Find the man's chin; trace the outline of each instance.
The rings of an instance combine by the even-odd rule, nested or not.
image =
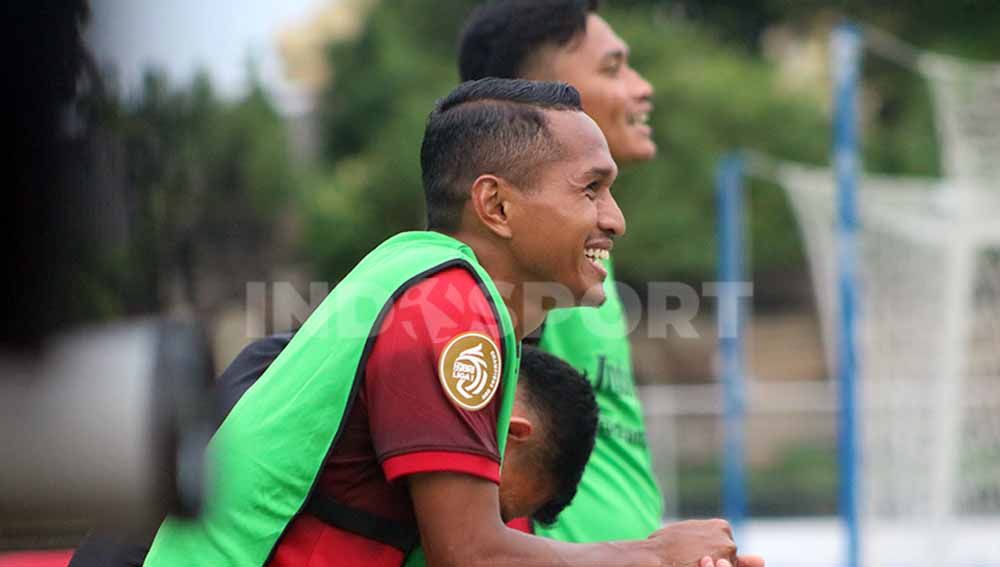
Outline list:
[[[650,141],[647,149],[645,153],[643,159],[646,160],[650,160],[656,157],[658,150],[657,146],[654,142]]]
[[[654,159],[657,154],[657,145],[650,139],[643,139],[632,144],[623,151],[613,155],[613,159],[620,165],[644,162]]]
[[[651,140],[647,140],[637,148],[632,161],[639,162],[648,161],[654,159],[657,154],[657,145]]]
[[[603,305],[607,299],[607,295],[603,290],[603,285],[599,286],[600,292],[589,292],[585,294],[577,300],[577,307],[599,307]]]

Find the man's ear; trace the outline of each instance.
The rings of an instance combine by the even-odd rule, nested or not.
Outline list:
[[[511,187],[502,179],[489,173],[480,176],[474,181],[470,190],[470,201],[474,212],[479,221],[491,232],[502,238],[511,239],[512,231],[509,224],[507,195]]]
[[[519,416],[511,415],[508,435],[511,440],[523,443],[529,439],[533,433],[534,427],[533,423],[529,419]]]

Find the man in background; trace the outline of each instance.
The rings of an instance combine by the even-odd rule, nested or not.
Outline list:
[[[462,81],[491,77],[516,78],[568,82],[580,91],[583,108],[604,132],[613,158],[620,167],[652,159],[657,154],[648,120],[653,89],[628,63],[629,47],[597,13],[597,0],[506,0],[483,5],[470,16],[460,37],[459,70]],[[662,496],[654,475],[633,374],[624,310],[616,289],[610,260],[603,260],[610,276],[603,282],[607,300],[598,310],[564,309],[551,312],[540,334],[539,347],[571,363],[588,378],[595,390],[601,415],[596,445],[574,501],[554,527],[534,526],[536,533],[564,541],[588,542],[643,538],[660,526],[663,512]]]

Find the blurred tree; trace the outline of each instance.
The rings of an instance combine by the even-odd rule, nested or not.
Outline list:
[[[457,83],[454,48],[456,32],[473,2],[458,0],[442,0],[431,9],[417,2],[383,3],[370,16],[361,34],[354,41],[331,45],[329,55],[336,79],[317,102],[326,171],[316,174],[303,195],[306,215],[306,255],[316,261],[318,274],[333,281],[344,275],[375,244],[397,231],[424,227],[423,196],[420,179],[419,152],[425,120],[436,99],[446,94]]]
[[[775,24],[808,25],[820,14],[834,13],[838,16],[877,26],[926,49],[937,50],[962,57],[996,59],[1000,53],[1000,38],[994,31],[1000,26],[1000,12],[994,0],[962,0],[958,2],[935,0],[879,2],[875,3],[862,0],[841,0],[834,2],[819,0],[747,0],[737,3],[728,3],[709,0],[618,0],[617,5],[665,8],[703,27],[714,30],[725,40],[739,44],[749,51],[757,51],[763,36]]]
[[[130,100],[115,88],[95,90],[81,102],[81,115],[90,130],[92,155],[85,160],[92,187],[109,195],[108,203],[125,203],[124,210],[104,224],[118,229],[104,232],[99,269],[87,276],[97,304],[102,305],[106,316],[139,313],[180,307],[189,309],[208,323],[221,304],[242,298],[246,281],[265,278],[266,267],[274,261],[273,244],[277,222],[298,180],[288,150],[284,124],[255,78],[244,96],[235,102],[218,99],[207,75],[199,74],[188,87],[172,87],[163,73],[153,70],[146,73],[140,92]],[[115,216],[112,210],[100,214]]]

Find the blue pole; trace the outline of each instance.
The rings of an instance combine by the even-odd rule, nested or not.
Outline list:
[[[858,352],[856,327],[859,310],[857,287],[857,232],[858,228],[857,193],[859,161],[857,123],[857,98],[861,53],[861,37],[857,26],[842,24],[833,33],[831,49],[834,78],[834,168],[837,187],[838,265],[838,281],[840,328],[838,351],[839,407],[838,433],[839,441],[839,493],[840,509],[847,537],[846,563],[848,567],[860,567],[860,532],[858,524],[859,478],[858,472],[859,458],[857,424],[857,406]]]
[[[729,154],[720,161],[717,171],[717,205],[719,213],[718,240],[718,270],[720,282],[718,318],[722,379],[724,394],[723,514],[738,531],[742,527],[746,514],[744,455],[744,402],[743,335],[738,286],[743,280],[743,209],[742,200],[743,162],[738,154]]]

